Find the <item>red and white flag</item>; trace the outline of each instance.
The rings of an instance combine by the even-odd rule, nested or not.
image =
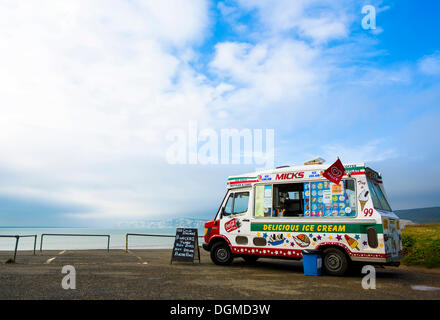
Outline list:
[[[323,176],[327,178],[330,181],[338,185],[343,176],[345,172],[345,169],[342,163],[338,158],[333,164],[324,171]]]

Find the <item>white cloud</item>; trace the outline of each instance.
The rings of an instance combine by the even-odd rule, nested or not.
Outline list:
[[[224,81],[234,84],[235,90],[229,92],[215,103],[220,110],[231,114],[230,118],[240,119],[242,125],[249,118],[249,114],[257,110],[261,113],[273,113],[274,109],[279,111],[288,109],[298,111],[300,107],[299,101],[322,89],[328,75],[328,71],[325,66],[318,61],[320,53],[317,49],[312,48],[304,42],[287,39],[274,39],[276,40],[261,41],[255,45],[241,42],[224,42],[216,45],[216,53],[210,65],[214,73]]]
[[[350,6],[345,2],[338,2],[322,0],[299,0],[295,1],[285,0],[270,1],[260,0],[239,0],[239,5],[248,10],[257,10],[258,17],[262,22],[266,29],[276,33],[284,31],[295,30],[301,35],[309,38],[318,43],[347,37],[349,32],[349,26],[351,22],[347,9]]]
[[[325,41],[333,39],[344,38],[348,36],[348,30],[347,25],[346,18],[342,17],[338,17],[331,15],[324,15],[318,18],[305,19],[301,20],[300,25],[300,29],[302,33],[306,36],[310,37],[319,42]]]
[[[439,75],[440,73],[440,52],[439,52],[434,53],[434,54],[423,57],[419,62],[419,67],[420,71],[428,75]]]
[[[350,81],[354,84],[366,86],[370,86],[374,87],[388,85],[401,85],[410,84],[412,79],[412,70],[406,65],[402,65],[404,66],[400,66],[389,68],[365,67],[358,67],[352,70],[356,75],[353,74]]]
[[[345,163],[375,162],[377,162],[395,158],[399,155],[395,149],[384,146],[385,141],[377,139],[365,142],[356,146],[346,145],[340,143],[328,144],[322,147],[323,156],[328,162],[332,162],[339,156],[341,160]]]
[[[136,169],[151,170],[164,156],[164,132],[191,119],[207,120],[206,102],[216,95],[216,88],[205,85],[206,79],[193,71],[187,62],[191,59],[191,47],[205,36],[209,21],[207,1],[138,1],[130,2],[113,0],[84,2],[72,1],[55,2],[51,1],[2,3],[0,10],[0,69],[0,93],[2,97],[0,125],[1,167],[16,173],[19,178],[1,183],[0,188],[4,194],[12,192],[48,199],[68,200],[90,206],[92,212],[86,214],[135,215],[157,212],[161,205],[146,200],[143,195],[150,186],[133,180],[133,190],[128,191],[126,177],[134,178],[140,172],[133,172],[133,163],[145,163]],[[177,208],[170,205],[169,212]]]

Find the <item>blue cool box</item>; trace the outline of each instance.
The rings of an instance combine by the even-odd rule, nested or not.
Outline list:
[[[319,251],[315,250],[303,250],[302,254],[303,258],[303,263],[304,275],[316,276],[320,276],[322,273],[322,259],[320,254]]]

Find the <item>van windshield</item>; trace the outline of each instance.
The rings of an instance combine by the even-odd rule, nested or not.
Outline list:
[[[373,205],[375,209],[387,211],[392,211],[392,210],[386,198],[383,188],[382,183],[379,183],[375,180],[368,178],[367,179],[368,185],[371,192],[371,196],[373,201]]]

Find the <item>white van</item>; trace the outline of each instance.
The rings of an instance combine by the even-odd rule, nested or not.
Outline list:
[[[402,253],[402,246],[399,219],[392,211],[386,196],[380,174],[360,163],[344,165],[346,173],[340,183],[336,185],[322,176],[328,165],[309,165],[293,167],[283,167],[273,170],[228,177],[227,185],[228,190],[215,218],[205,224],[204,249],[210,251],[213,262],[220,265],[229,265],[235,257],[241,257],[248,261],[254,261],[261,257],[301,259],[303,249],[316,249],[322,253],[324,271],[331,275],[344,275],[352,261],[367,263],[393,265],[398,266]]]

